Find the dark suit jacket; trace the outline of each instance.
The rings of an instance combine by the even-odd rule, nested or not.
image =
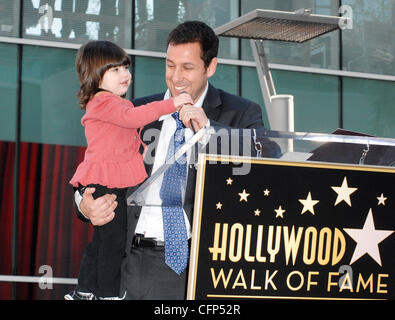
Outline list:
[[[264,130],[264,126],[263,122],[261,109],[259,105],[244,98],[228,93],[209,84],[207,94],[202,106],[207,116],[210,120],[210,125],[220,127],[243,128],[256,128],[260,130]],[[193,205],[194,201],[196,170],[194,167],[189,167],[188,174],[187,186],[185,194],[184,209],[191,223],[192,221]],[[141,136],[145,144],[150,145],[150,149],[154,158],[156,148],[153,144],[158,143],[159,137],[152,137],[150,141],[144,140],[144,134],[146,130],[154,128],[157,129],[157,134],[159,135],[163,121],[157,121],[145,126],[141,133]],[[128,237],[133,234],[141,211],[141,207],[129,207],[129,226]],[[165,93],[161,93],[141,98],[135,99],[131,102],[136,106],[142,105],[153,101],[162,100]],[[146,169],[149,176],[152,170],[152,164],[146,164]],[[129,196],[136,188],[130,188],[128,195]]]

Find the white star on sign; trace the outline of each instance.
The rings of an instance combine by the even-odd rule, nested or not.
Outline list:
[[[382,267],[382,264],[378,244],[394,232],[389,230],[376,230],[374,224],[373,218],[372,209],[370,209],[362,229],[342,228],[353,240],[357,242],[350,264],[351,264],[367,253]]]
[[[387,197],[384,197],[383,192],[380,197],[377,197],[378,201],[378,205],[383,204],[381,205],[385,206],[385,202],[387,199]]]
[[[314,215],[315,215],[314,210],[314,206],[320,201],[318,200],[312,200],[311,196],[311,192],[309,192],[307,198],[305,199],[299,199],[297,200],[303,204],[303,208],[301,214],[306,213],[304,212],[309,211]]]
[[[283,209],[282,208],[280,204],[279,208],[274,210],[276,213],[276,218],[279,217],[284,218],[283,215],[284,211],[285,212],[287,211]]]
[[[244,188],[242,193],[238,193],[238,194],[240,197],[240,202],[244,200],[245,201],[247,202],[248,201],[247,198],[250,194],[246,192],[246,191]]]
[[[358,188],[354,188],[348,187],[347,179],[345,176],[342,184],[341,187],[330,187],[337,193],[337,197],[334,205],[336,206],[336,205],[342,201],[345,201],[351,208],[351,204],[350,195],[355,192]]]

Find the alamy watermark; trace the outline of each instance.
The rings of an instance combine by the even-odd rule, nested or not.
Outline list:
[[[352,22],[353,14],[353,10],[351,6],[349,5],[343,5],[339,7],[338,13],[341,14],[340,20],[339,23],[339,28],[342,30],[349,29],[353,29],[353,20]]]
[[[45,4],[40,6],[38,10],[39,14],[41,14],[41,15],[38,22],[40,26],[41,30],[52,30],[53,21],[54,19],[53,10],[52,6],[47,3]]]
[[[343,265],[339,267],[338,271],[341,276],[340,277],[338,281],[338,285],[341,290],[348,289],[352,289],[353,285],[353,270],[351,266],[349,265]]]
[[[44,274],[40,277],[38,284],[40,289],[44,290],[49,289],[53,289],[53,270],[51,266],[47,265],[41,265],[38,270],[39,275],[40,274]]]
[[[226,128],[215,131],[210,131],[198,142],[187,151],[188,157],[188,166],[196,166],[198,158],[197,155],[200,152],[206,153],[211,155],[226,156],[229,160],[222,159],[220,164],[227,164],[231,163],[235,166],[232,169],[234,175],[245,175],[249,174],[251,167],[251,163],[247,161],[243,161],[238,157],[255,157],[255,147],[253,142],[251,130],[249,129],[224,129]],[[156,140],[160,135],[160,130],[152,128],[146,130],[141,138],[145,141],[151,141],[147,145],[144,161],[146,165],[153,165],[158,151],[158,144]],[[184,164],[186,160],[185,157],[180,157],[174,161],[180,164]],[[208,164],[215,164],[219,162],[215,160],[209,160]]]

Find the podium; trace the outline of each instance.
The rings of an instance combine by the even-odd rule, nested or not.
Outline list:
[[[187,152],[190,161],[188,165],[188,185],[184,197],[184,208],[190,221],[192,232],[188,281],[187,299],[293,299],[336,300],[395,299],[395,261],[393,253],[395,246],[395,194],[393,186],[395,175],[395,139],[374,137],[338,129],[334,134],[271,131],[248,129],[210,128],[202,129],[128,198],[128,205],[149,206],[161,206],[160,200],[150,197],[150,191],[168,168],[183,152]],[[292,141],[294,151],[280,149],[284,141]]]

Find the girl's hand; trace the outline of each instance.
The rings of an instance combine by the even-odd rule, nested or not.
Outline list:
[[[181,93],[180,95],[176,96],[173,98],[173,102],[178,112],[184,105],[193,105],[193,101],[191,97],[188,93]]]

